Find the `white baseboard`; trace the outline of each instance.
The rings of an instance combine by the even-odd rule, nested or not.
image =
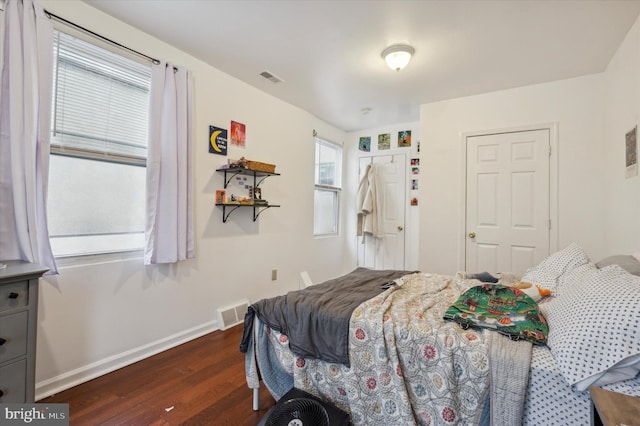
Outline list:
[[[216,320],[204,324],[150,343],[67,372],[46,380],[36,383],[35,400],[37,401],[75,386],[139,361],[219,329]]]

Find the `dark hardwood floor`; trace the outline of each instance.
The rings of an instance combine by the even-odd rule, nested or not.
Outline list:
[[[260,391],[260,411],[252,411],[252,391],[247,387],[244,372],[244,354],[239,352],[242,324],[225,331],[217,331],[80,385],[39,401],[39,403],[68,403],[70,411],[70,425],[215,425],[252,426],[257,424],[275,402],[263,384]]]

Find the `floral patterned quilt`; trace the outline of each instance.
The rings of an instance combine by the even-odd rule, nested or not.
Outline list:
[[[269,336],[275,348],[282,367],[294,377],[294,386],[328,400],[351,415],[354,425],[455,425],[478,424],[489,389],[489,343],[484,332],[472,329],[464,330],[456,323],[443,320],[444,312],[464,291],[479,282],[444,275],[417,273],[406,276],[388,290],[364,303],[354,311],[350,325],[349,346],[350,366],[294,356],[289,350],[286,336],[271,330]]]

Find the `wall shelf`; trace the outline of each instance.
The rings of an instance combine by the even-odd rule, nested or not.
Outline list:
[[[224,173],[224,189],[226,189],[233,178],[238,175],[253,176],[253,188],[258,188],[261,183],[267,178],[273,176],[280,176],[279,173],[254,170],[243,168],[221,168],[216,170],[216,172]],[[228,218],[234,211],[240,207],[253,207],[253,221],[255,222],[262,212],[273,207],[280,207],[280,205],[260,203],[226,203],[216,203],[216,206],[221,206],[223,215],[223,223],[226,223]]]

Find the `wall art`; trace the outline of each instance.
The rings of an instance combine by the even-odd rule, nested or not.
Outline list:
[[[227,130],[211,125],[209,128],[209,153],[221,155],[227,155]]]
[[[390,148],[390,135],[391,134],[388,133],[384,134],[379,134],[378,137],[378,149],[381,150],[389,150]]]
[[[240,122],[231,121],[231,145],[237,146],[241,148],[245,148],[246,134],[246,128],[245,124],[239,123]]]
[[[407,131],[402,131],[398,132],[398,147],[410,147],[411,145],[411,131],[409,130],[405,130]]]
[[[625,138],[625,159],[626,169],[625,174],[626,178],[637,176],[638,172],[637,167],[637,125],[633,129],[626,133]]]
[[[370,152],[371,144],[371,137],[360,137],[359,140],[359,150],[362,151],[366,152]]]

